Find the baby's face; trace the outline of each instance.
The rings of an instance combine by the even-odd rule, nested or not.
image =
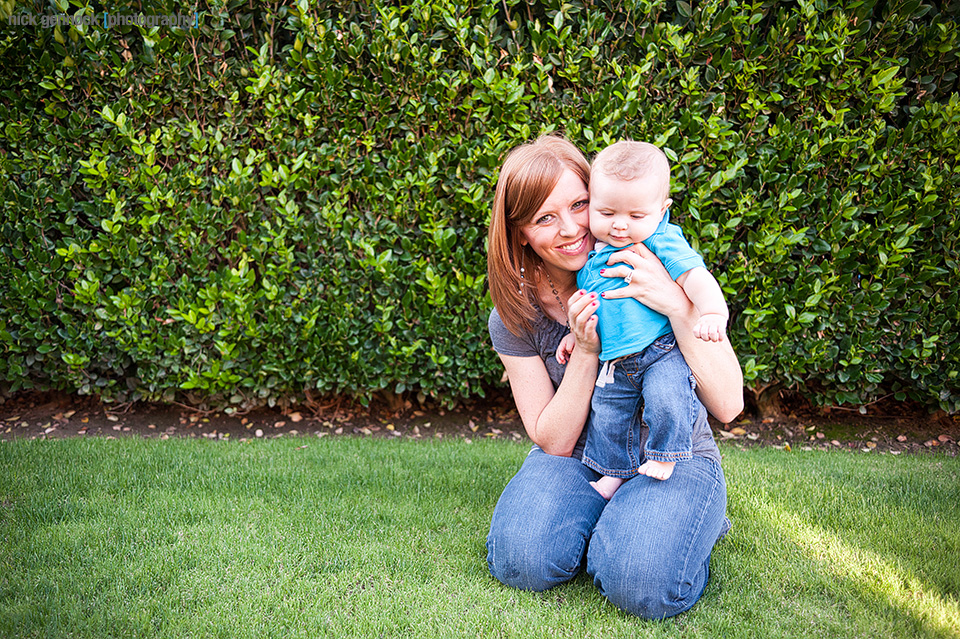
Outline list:
[[[669,198],[663,200],[655,178],[642,178],[631,181],[623,181],[611,176],[594,173],[591,177],[589,215],[591,233],[596,239],[616,247],[621,247],[644,241],[654,233],[662,220],[664,213],[672,202]]]

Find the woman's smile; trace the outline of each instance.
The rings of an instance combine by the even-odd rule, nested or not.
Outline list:
[[[563,244],[556,247],[557,251],[569,256],[574,256],[580,254],[587,246],[587,239],[588,235],[584,234],[575,241]]]

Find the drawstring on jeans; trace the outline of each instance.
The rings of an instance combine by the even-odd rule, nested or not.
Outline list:
[[[614,383],[615,361],[606,361],[601,369],[597,380],[594,386],[601,388],[605,387],[608,383],[610,384]]]

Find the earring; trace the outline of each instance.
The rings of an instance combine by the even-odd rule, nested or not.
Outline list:
[[[519,287],[518,292],[522,297],[524,293],[525,279],[525,268],[521,266],[520,271],[520,278],[521,280],[520,285],[520,289]]]

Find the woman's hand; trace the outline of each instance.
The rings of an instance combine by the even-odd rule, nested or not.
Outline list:
[[[595,313],[599,306],[596,293],[589,293],[579,289],[568,301],[568,317],[570,329],[576,341],[577,348],[594,355],[599,354],[601,350],[600,339],[597,330],[598,317]]]
[[[636,243],[630,248],[612,254],[606,264],[613,266],[600,272],[603,277],[626,278],[632,271],[633,275],[628,285],[603,293],[603,299],[615,299],[632,297],[649,308],[668,317],[672,317],[690,304],[682,289],[670,276],[657,256],[641,243]]]

